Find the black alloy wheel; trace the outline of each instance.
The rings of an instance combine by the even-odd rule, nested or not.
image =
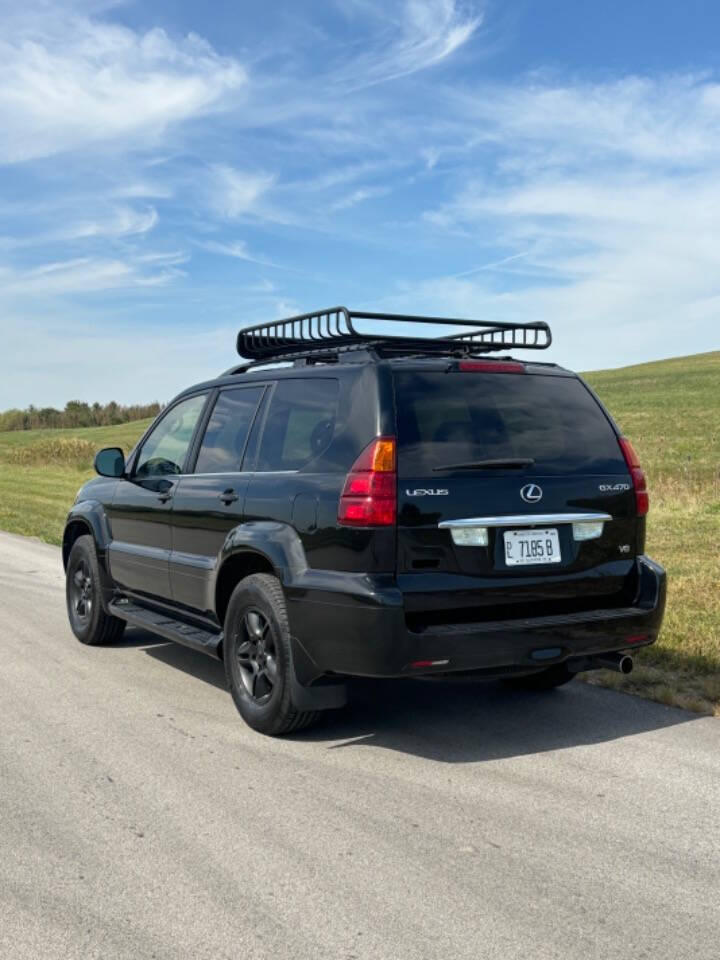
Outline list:
[[[109,614],[104,607],[101,589],[102,585],[99,563],[93,537],[89,535],[84,535],[77,538],[73,544],[67,561],[66,576],[66,601],[68,616],[71,628],[77,639],[84,644],[91,645],[109,644],[119,640],[125,629],[125,621]]]
[[[250,574],[237,584],[231,596],[226,613],[223,646],[223,657],[228,685],[238,711],[249,726],[258,732],[273,736],[290,733],[305,728],[317,718],[318,712],[298,709],[293,703],[292,690],[294,679],[290,632],[283,588],[278,578],[268,573]]]
[[[243,636],[235,646],[235,655],[237,667],[241,680],[249,696],[259,705],[269,702],[278,679],[277,650],[271,623],[260,610],[251,608],[244,615],[241,627]]]
[[[71,614],[81,629],[86,628],[91,619],[94,602],[94,586],[90,565],[85,557],[81,556],[74,567],[70,572],[70,596]]]

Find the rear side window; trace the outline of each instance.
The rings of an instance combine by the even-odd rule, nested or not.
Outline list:
[[[338,403],[339,384],[336,379],[307,378],[279,380],[271,399],[261,441],[256,470],[263,471],[294,470],[302,468],[326,450],[334,435]]]
[[[211,473],[234,472],[240,470],[243,455],[247,439],[260,398],[263,392],[264,387],[249,387],[222,391],[218,397],[204,435],[195,467],[195,473]]]
[[[490,459],[534,458],[533,472],[549,474],[625,474],[627,470],[613,429],[598,403],[581,382],[574,378],[542,375],[421,372],[395,373],[400,475],[431,477],[435,468]]]

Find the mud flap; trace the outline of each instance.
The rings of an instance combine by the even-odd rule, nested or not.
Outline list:
[[[348,698],[347,684],[341,681],[328,682],[328,678],[323,678],[299,642],[293,636],[290,643],[292,659],[291,669],[289,673],[291,698],[296,709],[304,711],[335,709],[346,706]]]

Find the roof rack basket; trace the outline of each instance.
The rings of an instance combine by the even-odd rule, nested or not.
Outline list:
[[[519,323],[496,322],[492,323],[472,320],[351,311],[340,306],[324,310],[253,326],[240,331],[237,340],[237,350],[241,357],[257,362],[335,353],[361,346],[372,348],[379,352],[400,354],[431,353],[466,355],[513,348],[544,349],[550,346],[552,339],[549,326],[543,322]],[[455,330],[439,337],[436,333],[420,336],[411,329],[407,335],[386,332],[382,327],[393,324],[422,325],[426,327],[451,327]],[[360,332],[355,325],[356,321],[378,322],[383,326],[374,332]]]

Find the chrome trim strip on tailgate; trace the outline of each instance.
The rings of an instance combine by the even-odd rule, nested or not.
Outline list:
[[[610,521],[613,517],[607,513],[597,512],[557,513],[490,516],[440,521],[438,528],[495,527],[537,526],[589,522]]]

